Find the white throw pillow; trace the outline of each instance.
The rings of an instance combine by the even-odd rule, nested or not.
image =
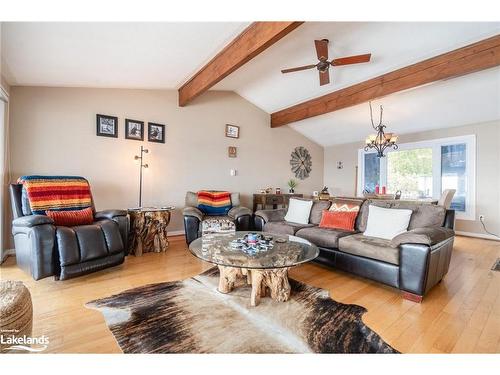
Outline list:
[[[288,210],[284,219],[289,222],[301,224],[308,224],[313,201],[309,200],[302,200],[290,198]]]
[[[363,235],[372,237],[376,237],[384,239],[391,240],[397,235],[407,231],[411,216],[413,210],[405,209],[391,209],[379,207],[370,204],[366,229]]]

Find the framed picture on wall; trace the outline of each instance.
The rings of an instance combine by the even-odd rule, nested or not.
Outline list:
[[[228,149],[228,156],[231,158],[236,158],[237,156],[237,148],[233,146],[229,146]]]
[[[143,141],[144,139],[144,122],[129,119],[125,119],[125,138],[128,139]]]
[[[117,117],[99,114],[97,114],[96,117],[96,126],[97,124],[96,135],[99,136],[111,137],[118,138],[118,119]]]
[[[225,131],[225,135],[226,137],[235,138],[239,138],[239,130],[240,130],[239,126],[228,124],[226,124]]]
[[[148,125],[148,141],[150,142],[165,143],[165,125],[161,124],[153,123],[149,122]]]

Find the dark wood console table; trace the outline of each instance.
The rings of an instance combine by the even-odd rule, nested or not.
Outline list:
[[[273,209],[277,209],[279,205],[284,208],[288,206],[289,200],[292,197],[297,197],[302,198],[304,194],[291,194],[287,193],[281,194],[274,194],[268,193],[270,194],[253,194],[253,210],[254,212],[258,210],[259,205],[262,207],[259,209],[264,209],[268,206],[272,206]]]

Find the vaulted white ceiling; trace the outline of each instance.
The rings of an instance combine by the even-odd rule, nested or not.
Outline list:
[[[92,23],[27,23],[2,23],[2,71],[11,85],[59,86],[176,89],[188,77],[192,75],[243,30],[249,23],[208,22],[194,23],[120,23],[116,22]]]
[[[33,85],[99,87],[155,88],[176,89],[246,27],[249,23],[2,23],[2,72],[12,85]],[[269,113],[371,78],[500,33],[500,23],[454,22],[437,23],[339,22],[307,22],[298,28],[213,87],[214,90],[232,90]],[[440,128],[490,120],[500,119],[500,67],[390,95],[375,102],[384,104],[387,126],[401,134],[426,129]],[[294,123],[289,126],[323,146],[362,140],[370,130],[368,105],[364,104]],[[315,63],[317,61],[313,41],[322,38],[330,39],[330,58],[367,53],[373,53],[371,63],[331,68],[331,85],[319,86],[317,70],[310,70],[282,75],[280,69]]]

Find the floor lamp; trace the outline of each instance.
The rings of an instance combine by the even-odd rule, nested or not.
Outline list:
[[[140,155],[141,156],[135,155],[134,159],[140,161],[140,172],[139,191],[139,208],[142,208],[142,186],[143,172],[143,168],[148,168],[148,164],[144,164],[143,161],[143,154],[149,152],[147,148],[146,150],[141,144]]]

